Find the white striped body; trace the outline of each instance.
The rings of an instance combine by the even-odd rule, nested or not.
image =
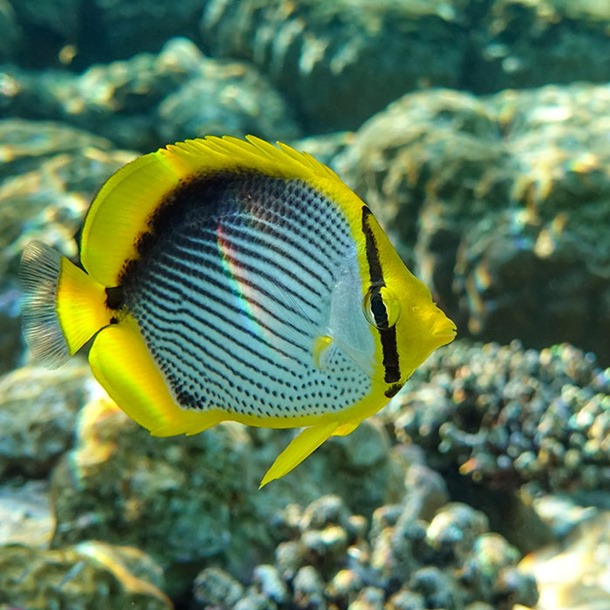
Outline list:
[[[201,410],[220,409],[232,413],[263,418],[289,418],[346,410],[370,393],[374,349],[372,330],[362,313],[362,287],[355,242],[340,208],[303,182],[243,172],[197,178],[179,188],[165,206],[158,208],[149,233],[140,238],[138,259],[126,268],[121,283],[126,308],[135,318],[152,356],[177,402],[184,408]]]

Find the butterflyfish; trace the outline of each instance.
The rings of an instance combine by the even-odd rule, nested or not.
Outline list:
[[[251,426],[303,429],[275,459],[260,486],[286,475],[332,435],[349,435],[364,419],[383,408],[431,352],[455,338],[455,326],[435,304],[427,287],[407,269],[369,208],[329,167],[281,142],[274,145],[250,135],[247,139],[208,137],[176,143],[140,157],[118,170],[102,187],[89,207],[80,234],[78,266],[42,242],[31,242],[23,253],[21,267],[24,336],[35,359],[51,367],[59,366],[91,340],[88,358],[93,374],[109,395],[130,417],[157,436],[199,433],[227,419]]]

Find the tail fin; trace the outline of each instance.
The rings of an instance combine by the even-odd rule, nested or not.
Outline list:
[[[22,302],[23,328],[25,339],[36,361],[50,368],[57,368],[76,352],[99,330],[110,323],[112,312],[106,306],[106,289],[58,252],[43,243],[34,241],[27,245],[22,256],[20,272],[20,278],[24,294]]]

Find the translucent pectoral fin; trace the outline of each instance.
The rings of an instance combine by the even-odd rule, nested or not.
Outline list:
[[[261,488],[273,480],[281,478],[296,467],[332,435],[336,430],[338,426],[337,422],[330,423],[311,427],[305,429],[296,437],[291,442],[280,454],[276,459],[263,478],[259,488]]]

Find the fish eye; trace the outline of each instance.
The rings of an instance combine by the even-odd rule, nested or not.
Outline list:
[[[395,325],[400,315],[400,304],[398,299],[394,293],[386,286],[376,286],[370,288],[366,294],[363,301],[363,310],[365,317],[370,324],[381,330],[389,329]]]

